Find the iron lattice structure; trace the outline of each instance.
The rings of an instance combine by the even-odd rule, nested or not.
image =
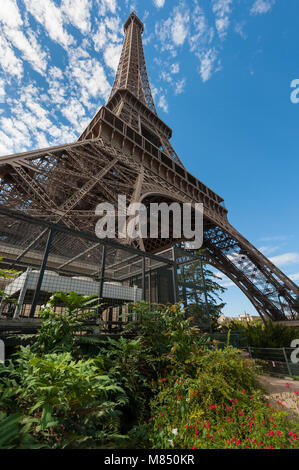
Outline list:
[[[125,25],[125,40],[115,80],[109,100],[97,113],[76,143],[18,154],[0,157],[0,201],[2,205],[48,221],[63,224],[73,229],[94,232],[96,222],[95,207],[101,202],[117,203],[118,194],[126,195],[128,204],[135,202],[151,203],[157,202],[204,203],[204,246],[208,261],[232,280],[245,294],[263,318],[277,321],[297,318],[298,312],[299,287],[241,235],[229,222],[222,198],[187,171],[170,143],[172,131],[157,115],[147,75],[142,42],[143,25],[133,11]],[[172,238],[160,239],[141,239],[134,243],[140,248],[149,252],[157,253],[177,243]],[[25,247],[18,257],[22,258],[28,249],[32,249],[43,234],[18,235],[18,247]],[[0,240],[10,235],[13,229],[3,224],[0,229]]]

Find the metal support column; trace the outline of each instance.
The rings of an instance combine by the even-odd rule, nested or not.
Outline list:
[[[291,370],[290,367],[287,356],[285,349],[286,348],[282,348],[283,350],[283,352],[287,368],[289,375],[291,376],[293,375]]]
[[[99,294],[99,298],[102,299],[103,295],[104,284],[105,270],[106,259],[107,247],[105,243],[103,246],[101,264],[100,277]],[[100,305],[97,309],[97,313],[99,314],[101,313],[101,309]]]
[[[105,244],[103,247],[101,265],[101,276],[100,280],[99,297],[101,298],[103,297],[104,279],[105,274],[105,270],[106,258],[107,248]]]
[[[144,255],[142,258],[142,300],[145,301],[146,299],[146,258]]]
[[[149,260],[149,268],[148,281],[149,297],[149,302],[151,305],[152,301],[152,279],[151,264],[151,260]]]
[[[173,295],[174,303],[177,303],[178,297],[178,286],[177,269],[176,256],[175,247],[173,247],[172,250],[172,256],[173,260],[172,271],[173,289]]]
[[[34,315],[39,297],[42,283],[47,263],[48,257],[50,250],[52,240],[54,231],[53,228],[50,228],[43,259],[37,284],[30,312],[29,317],[34,317]]]

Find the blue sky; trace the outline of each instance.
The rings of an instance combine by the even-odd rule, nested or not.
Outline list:
[[[299,31],[298,25],[299,5],[297,0],[114,0],[1,0],[0,23],[0,155],[75,141],[91,118],[108,97],[121,50],[123,35],[122,25],[133,8],[145,23],[144,40],[148,71],[154,97],[160,117],[174,130],[172,143],[187,169],[224,198],[231,223],[294,280],[299,281],[298,218],[298,179],[299,105],[291,102],[291,82],[299,78],[298,55]],[[241,292],[226,279],[222,282],[227,286],[225,314],[236,315],[245,311],[255,313],[254,309]]]

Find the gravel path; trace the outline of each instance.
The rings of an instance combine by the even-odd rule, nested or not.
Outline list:
[[[299,382],[287,377],[283,379],[264,375],[259,377],[259,380],[264,389],[268,392],[266,396],[269,400],[270,403],[274,406],[280,405],[293,416],[296,414],[299,415]],[[294,393],[297,392],[298,394]]]

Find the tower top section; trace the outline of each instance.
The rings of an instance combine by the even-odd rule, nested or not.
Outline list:
[[[127,20],[124,26],[125,38],[123,47],[115,79],[108,102],[109,102],[118,90],[127,90],[132,93],[135,97],[150,109],[153,113],[157,114],[150,87],[146,66],[142,40],[142,34],[144,30],[144,26],[143,24],[134,11],[133,11]]]
[[[126,32],[127,28],[128,29],[132,22],[135,22],[141,30],[141,32],[142,34],[144,30],[144,26],[140,19],[137,16],[135,11],[132,11],[132,12],[128,18],[125,24],[124,25],[124,31]]]

